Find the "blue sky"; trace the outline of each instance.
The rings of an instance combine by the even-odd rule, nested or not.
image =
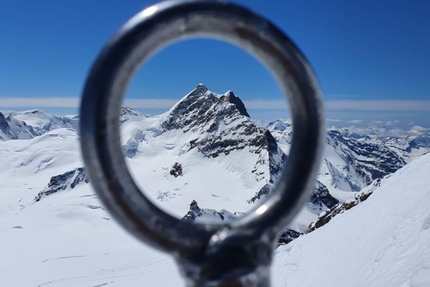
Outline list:
[[[430,1],[339,1],[278,1],[236,0],[246,6],[268,18],[283,30],[296,43],[312,64],[321,84],[329,118],[350,121],[355,119],[410,122],[430,127],[430,5]],[[90,65],[105,42],[122,24],[139,11],[156,1],[114,0],[107,1],[69,0],[47,0],[41,1],[15,0],[3,3],[0,12],[0,36],[1,42],[0,65],[0,110],[17,110],[40,108],[58,113],[76,113],[83,84]],[[160,112],[202,82],[212,91],[222,93],[231,89],[244,100],[252,116],[264,119],[287,117],[287,108],[283,96],[271,75],[252,57],[231,45],[207,39],[198,39],[179,43],[167,48],[146,63],[131,84],[127,96],[128,102],[138,108],[147,107],[146,112]]]

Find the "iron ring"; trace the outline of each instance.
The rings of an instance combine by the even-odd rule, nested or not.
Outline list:
[[[219,225],[195,224],[184,222],[165,213],[148,200],[135,184],[127,169],[120,147],[119,127],[120,107],[129,81],[144,61],[163,47],[176,41],[194,37],[206,36],[227,41],[236,45],[256,56],[274,75],[287,97],[291,110],[294,130],[289,160],[276,189],[266,202],[230,224],[231,228],[251,231],[255,234],[267,234],[273,239],[295,216],[310,194],[319,164],[322,149],[324,120],[319,86],[312,70],[303,55],[284,33],[264,18],[241,6],[223,1],[173,1],[154,5],[142,11],[132,18],[113,36],[100,53],[89,73],[83,92],[81,107],[80,137],[84,163],[93,186],[103,203],[119,223],[139,239],[159,249],[169,252],[194,252],[203,248],[214,234],[221,228]]]

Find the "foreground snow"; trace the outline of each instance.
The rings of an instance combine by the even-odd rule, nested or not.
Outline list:
[[[382,286],[421,287],[430,286],[430,213],[428,207],[430,203],[428,179],[430,172],[430,154],[408,165],[383,181],[381,185],[367,201],[335,218],[331,222],[317,230],[277,249],[272,273],[274,286],[322,286]],[[0,277],[1,286],[91,287],[100,286],[184,286],[172,259],[141,244],[129,236],[111,220],[88,185],[82,185],[71,191],[66,191],[55,196],[49,196],[38,202],[27,202],[22,210],[11,213],[0,221],[1,238]]]
[[[428,177],[430,173],[430,155],[427,155],[406,166],[387,179],[383,180],[381,185],[367,201],[335,218],[325,226],[313,232],[294,241],[288,245],[277,249],[273,277],[276,286],[320,286],[346,286],[350,287],[377,286],[425,287],[430,286],[430,211],[430,187]]]

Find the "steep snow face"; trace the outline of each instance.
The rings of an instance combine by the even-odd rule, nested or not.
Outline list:
[[[270,122],[267,126],[267,128],[270,132],[276,139],[281,148],[288,154],[291,145],[293,132],[293,128],[291,120],[286,121],[276,120],[277,121]]]
[[[430,239],[430,215],[429,211],[430,201],[430,187],[428,179],[430,172],[430,155],[425,155],[404,167],[388,178],[381,181],[381,185],[366,201],[338,216],[324,226],[311,233],[297,239],[288,245],[277,249],[273,272],[274,286],[280,287],[289,286],[322,286],[348,286],[355,287],[368,286],[372,287],[387,286],[423,287],[430,286],[430,250],[428,246]]]
[[[35,131],[32,127],[10,115],[4,114],[0,111],[0,140],[24,139],[28,139],[33,137],[37,135],[37,131]]]

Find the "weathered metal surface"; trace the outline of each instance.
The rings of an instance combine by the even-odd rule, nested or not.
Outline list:
[[[241,6],[223,1],[173,1],[158,4],[143,10],[127,22],[108,42],[95,61],[86,81],[81,104],[81,147],[86,168],[92,184],[104,204],[116,220],[128,231],[143,242],[173,255],[188,286],[227,287],[252,286],[270,286],[270,266],[277,237],[294,217],[308,198],[314,182],[322,151],[324,121],[320,90],[313,72],[305,58],[284,33],[264,18]],[[126,88],[131,78],[145,60],[163,47],[176,41],[200,36],[206,36],[230,42],[253,54],[271,71],[283,90],[290,105],[294,128],[293,138],[288,163],[274,191],[262,205],[256,207],[242,217],[225,225],[203,224],[194,224],[177,219],[163,212],[147,199],[132,179],[128,171],[120,148],[119,123],[120,109]]]

